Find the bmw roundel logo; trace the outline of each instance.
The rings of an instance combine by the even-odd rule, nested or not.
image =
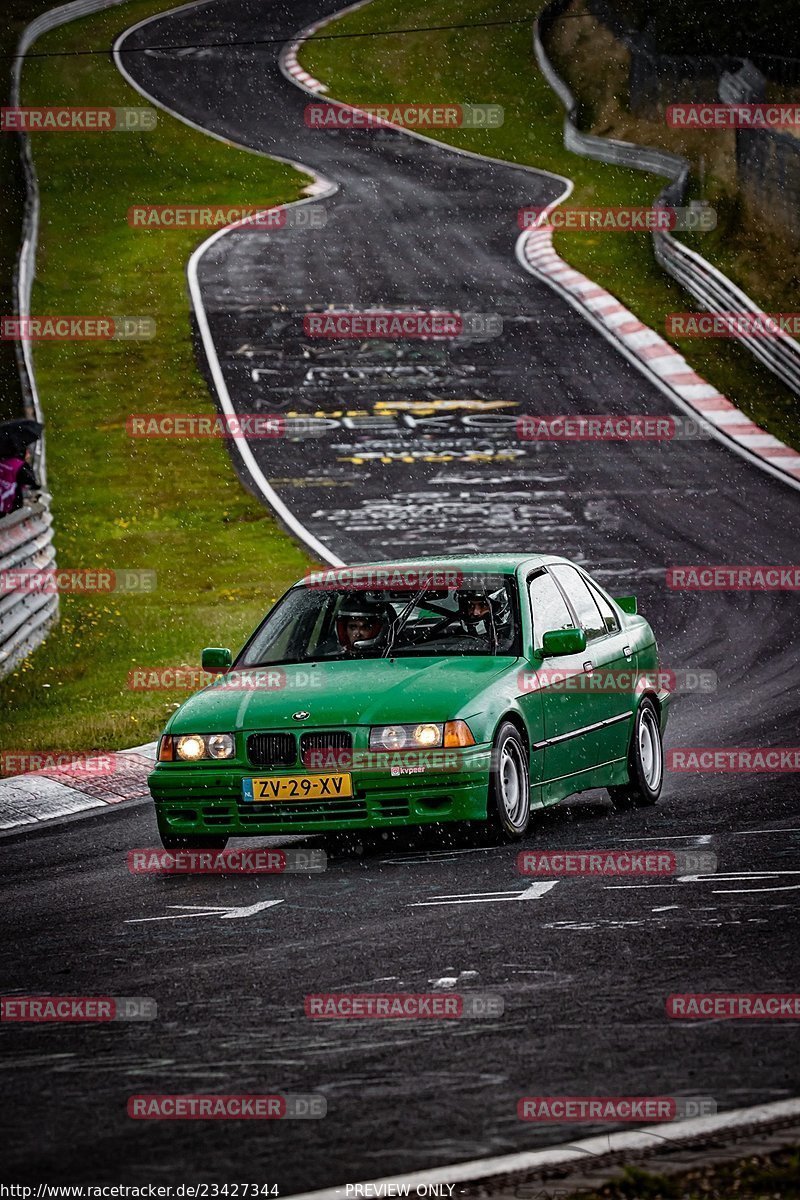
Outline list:
[[[298,720],[303,720],[307,719],[310,715],[310,713],[303,710],[301,710],[292,714],[293,719]]]

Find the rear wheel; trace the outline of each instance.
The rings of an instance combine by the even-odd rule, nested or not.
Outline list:
[[[159,833],[160,839],[164,849],[173,851],[184,850],[221,850],[226,847],[229,839],[225,837],[210,837],[183,835],[174,835]]]
[[[504,722],[499,729],[493,745],[489,792],[489,821],[494,831],[507,840],[515,840],[524,836],[530,823],[530,790],[527,751],[518,729],[510,722]]]
[[[628,766],[629,780],[627,784],[608,788],[609,795],[617,807],[633,807],[654,805],[658,799],[663,785],[664,757],[659,718],[654,703],[646,697],[638,708],[628,754]]]

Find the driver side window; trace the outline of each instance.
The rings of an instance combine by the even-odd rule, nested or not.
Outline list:
[[[561,593],[550,575],[544,572],[532,578],[529,584],[529,594],[532,608],[534,639],[534,648],[541,648],[544,633],[554,630],[574,627],[573,618]]]

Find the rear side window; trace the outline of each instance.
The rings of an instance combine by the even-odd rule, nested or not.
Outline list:
[[[577,615],[579,623],[585,632],[587,641],[603,636],[608,632],[597,604],[587,585],[574,567],[560,564],[548,567],[550,571],[561,585]]]
[[[535,648],[541,648],[544,632],[574,627],[573,618],[561,593],[550,575],[543,573],[530,580],[529,593],[532,607]]]
[[[597,604],[606,627],[606,632],[617,632],[620,627],[616,613],[609,602],[594,584],[589,580],[588,586],[592,596]]]

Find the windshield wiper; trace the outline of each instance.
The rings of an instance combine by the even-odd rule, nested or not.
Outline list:
[[[382,653],[381,657],[388,657],[392,650],[396,639],[399,633],[407,621],[412,611],[424,597],[429,589],[428,587],[424,587],[415,594],[403,610],[391,625],[386,647]]]

